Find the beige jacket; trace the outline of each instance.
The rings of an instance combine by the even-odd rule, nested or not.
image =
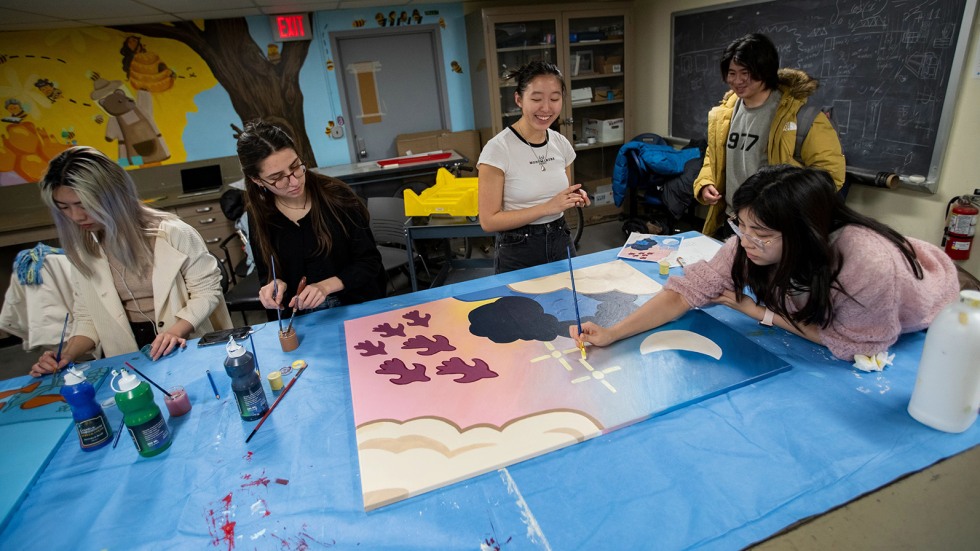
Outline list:
[[[16,273],[12,274],[10,284],[6,292],[0,316],[0,329],[21,338],[24,350],[56,350],[59,346],[66,313],[73,309],[72,265],[65,254],[48,254],[45,258],[39,274],[43,283],[36,285],[21,285]]]
[[[177,219],[163,221],[160,225],[161,234],[155,241],[152,280],[156,326],[159,332],[168,329],[180,318],[186,320],[194,327],[194,332],[187,338],[196,338],[212,330],[232,328],[232,323],[221,290],[217,259],[209,253],[203,239],[192,227]],[[90,277],[85,277],[76,269],[71,270],[75,289],[74,310],[75,322],[72,335],[83,335],[100,344],[106,357],[137,351],[137,346],[120,298],[115,288],[108,262],[104,255],[97,258],[81,251],[81,260],[94,271]]]

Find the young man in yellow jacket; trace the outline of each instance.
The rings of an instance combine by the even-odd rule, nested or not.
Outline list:
[[[800,148],[800,162],[795,158],[797,135],[797,115],[819,83],[801,70],[780,69],[777,48],[767,36],[756,33],[738,38],[727,47],[720,64],[722,78],[731,87],[720,103],[708,113],[707,151],[702,168],[694,184],[693,192],[698,202],[710,206],[702,232],[706,235],[714,235],[721,230],[716,237],[727,237],[725,220],[735,213],[729,212],[732,196],[742,182],[763,166],[785,164],[822,169],[828,172],[840,190],[845,178],[845,161],[838,136],[826,115],[818,112]]]

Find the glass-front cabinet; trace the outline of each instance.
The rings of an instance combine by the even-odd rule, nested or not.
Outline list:
[[[629,104],[631,96],[629,72],[630,51],[629,42],[631,19],[629,3],[609,3],[598,9],[592,4],[569,4],[539,7],[506,7],[486,9],[467,15],[467,31],[471,49],[469,53],[474,101],[475,121],[484,142],[519,119],[521,113],[514,100],[515,83],[505,78],[506,72],[530,61],[541,60],[555,63],[563,73],[567,88],[562,115],[552,128],[562,133],[575,147],[577,158],[573,168],[574,183],[581,183],[594,198],[595,205],[585,211],[586,223],[602,221],[619,213],[619,209],[613,206],[610,182],[616,155],[621,145],[632,137]]]

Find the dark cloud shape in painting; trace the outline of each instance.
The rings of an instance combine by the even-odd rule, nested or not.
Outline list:
[[[529,298],[517,296],[504,296],[493,302],[476,308],[469,313],[470,331],[473,335],[487,338],[496,343],[508,343],[520,340],[549,342],[555,339],[563,327],[555,316],[546,313],[540,304]],[[564,330],[567,336],[567,324]]]

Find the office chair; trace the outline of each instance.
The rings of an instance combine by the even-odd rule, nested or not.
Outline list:
[[[405,214],[403,199],[394,197],[368,197],[367,206],[370,216],[370,227],[379,251],[382,256],[382,261],[392,293],[396,290],[391,276],[393,272],[401,271],[407,275],[409,261],[407,253],[405,226],[408,218]],[[424,260],[418,253],[414,253],[412,261],[420,261],[428,275],[429,272]]]

